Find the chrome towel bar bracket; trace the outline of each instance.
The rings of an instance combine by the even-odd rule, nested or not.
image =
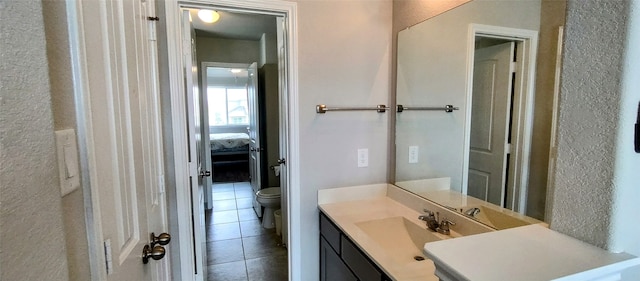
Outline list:
[[[375,107],[328,107],[323,104],[319,104],[321,105],[316,105],[316,112],[320,114],[326,113],[328,111],[358,111],[371,110],[375,110],[380,113],[385,113],[387,109],[391,109],[385,105],[382,104]]]
[[[443,107],[406,107],[402,105],[398,104],[400,105],[397,105],[397,112],[402,112],[408,110],[419,110],[440,111],[444,111],[449,113],[454,111],[455,110],[459,110],[459,107],[455,107],[452,105],[446,105]]]

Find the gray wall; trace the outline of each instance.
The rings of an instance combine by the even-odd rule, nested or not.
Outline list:
[[[386,182],[388,132],[388,120],[392,112],[382,114],[373,111],[361,112],[330,112],[322,115],[315,113],[315,107],[318,103],[333,106],[369,106],[377,104],[389,104],[391,32],[391,0],[361,1],[326,1],[298,1],[298,65],[299,69],[298,90],[300,163],[287,163],[291,165],[298,165],[300,169],[300,186],[293,186],[299,196],[290,199],[300,204],[299,221],[291,221],[300,227],[301,232],[290,237],[299,242],[299,250],[303,255],[299,258],[303,280],[312,280],[318,276],[318,251],[319,247],[317,197],[317,190],[334,187]],[[369,167],[357,168],[357,148],[369,148]]]
[[[73,86],[70,57],[65,6],[65,2],[47,0],[42,2],[45,25],[47,56],[49,63],[49,75],[51,87],[51,98],[54,126],[54,130],[76,129],[75,107],[73,93]],[[66,195],[62,198],[63,220],[65,233],[70,280],[90,280],[90,272],[84,206],[83,191],[81,187]]]
[[[538,57],[536,67],[536,76],[533,129],[531,145],[531,155],[530,159],[526,215],[542,220],[545,218],[545,207],[547,192],[547,186],[551,130],[555,75],[555,62],[558,39],[558,28],[565,24],[566,1],[542,0],[541,7],[538,52]]]
[[[51,106],[51,92],[46,51],[42,1],[0,1],[0,58],[0,107],[0,198],[0,280],[69,280],[67,263],[61,197],[58,175]]]
[[[196,52],[198,63],[200,68],[202,62],[214,62],[237,63],[245,63],[260,62],[260,42],[251,40],[239,40],[197,36],[196,41]]]

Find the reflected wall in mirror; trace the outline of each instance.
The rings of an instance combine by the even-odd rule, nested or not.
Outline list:
[[[462,208],[475,204],[489,205],[484,201],[539,219],[544,219],[548,177],[550,162],[550,147],[557,80],[556,69],[559,65],[558,45],[561,27],[564,23],[566,1],[496,1],[474,0],[402,31],[398,33],[396,97],[397,104],[409,107],[452,105],[461,109],[450,113],[442,111],[403,111],[396,114],[396,160],[395,181],[397,185],[453,208]],[[437,184],[434,188],[448,190],[445,196],[442,190],[427,194],[424,179],[450,178],[449,185]],[[456,193],[475,197],[468,200]]]

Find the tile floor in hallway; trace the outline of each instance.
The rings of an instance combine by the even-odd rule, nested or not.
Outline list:
[[[213,210],[207,211],[205,215],[206,223],[207,249],[208,281],[252,281],[256,280],[273,281],[287,280],[287,250],[281,244],[281,237],[277,235],[275,229],[263,229],[259,220],[252,207],[252,190],[249,182],[239,182],[237,183],[217,183],[213,185]]]

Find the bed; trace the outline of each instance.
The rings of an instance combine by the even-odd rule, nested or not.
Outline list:
[[[239,163],[243,163],[248,161],[249,143],[250,139],[247,133],[217,133],[215,134],[210,134],[210,141],[212,164],[217,165]]]

